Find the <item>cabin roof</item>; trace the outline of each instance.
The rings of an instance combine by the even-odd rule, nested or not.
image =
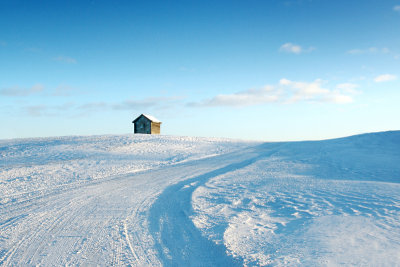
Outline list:
[[[132,123],[134,123],[142,116],[146,117],[148,119],[153,122],[160,123],[162,122],[160,121],[156,118],[153,116],[145,114],[142,114],[136,118]]]

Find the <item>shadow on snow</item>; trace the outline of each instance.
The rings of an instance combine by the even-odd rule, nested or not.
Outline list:
[[[256,155],[248,159],[231,164],[170,186],[164,190],[151,207],[149,217],[150,218],[149,227],[150,232],[154,238],[156,250],[163,265],[166,266],[243,266],[242,259],[232,257],[226,254],[226,246],[216,244],[202,235],[200,230],[195,227],[190,217],[193,212],[191,204],[191,198],[192,194],[196,188],[203,185],[210,179],[217,176],[243,168],[255,162],[261,158],[271,155],[275,150],[270,150],[266,153],[265,149],[259,149],[255,148]],[[212,159],[216,161],[218,157]]]

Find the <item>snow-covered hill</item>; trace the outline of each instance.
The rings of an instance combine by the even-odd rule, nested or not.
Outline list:
[[[36,193],[59,187],[73,186],[104,179],[124,174],[128,174],[206,157],[214,156],[232,151],[251,144],[251,142],[236,142],[226,139],[143,135],[121,135],[117,136],[108,135],[104,136],[83,136],[25,139],[6,140],[0,141],[0,192],[3,193],[0,197],[4,203],[11,200],[13,196],[28,193]]]
[[[392,131],[321,141],[266,143],[221,139],[140,135],[74,137],[4,140],[0,141],[0,265],[102,265],[231,266],[235,265],[310,266],[342,265],[395,266],[400,262],[400,146],[400,131]]]

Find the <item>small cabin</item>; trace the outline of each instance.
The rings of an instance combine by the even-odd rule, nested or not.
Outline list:
[[[141,114],[140,116],[135,119],[132,123],[134,124],[134,133],[147,134],[160,134],[160,129],[161,121],[160,121],[154,117],[149,115]]]

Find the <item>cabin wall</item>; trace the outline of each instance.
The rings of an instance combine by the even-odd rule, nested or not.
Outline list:
[[[134,133],[150,134],[151,132],[151,126],[152,122],[148,120],[148,119],[143,116],[137,120],[134,124]]]
[[[162,123],[151,122],[151,134],[160,134],[160,124]]]

